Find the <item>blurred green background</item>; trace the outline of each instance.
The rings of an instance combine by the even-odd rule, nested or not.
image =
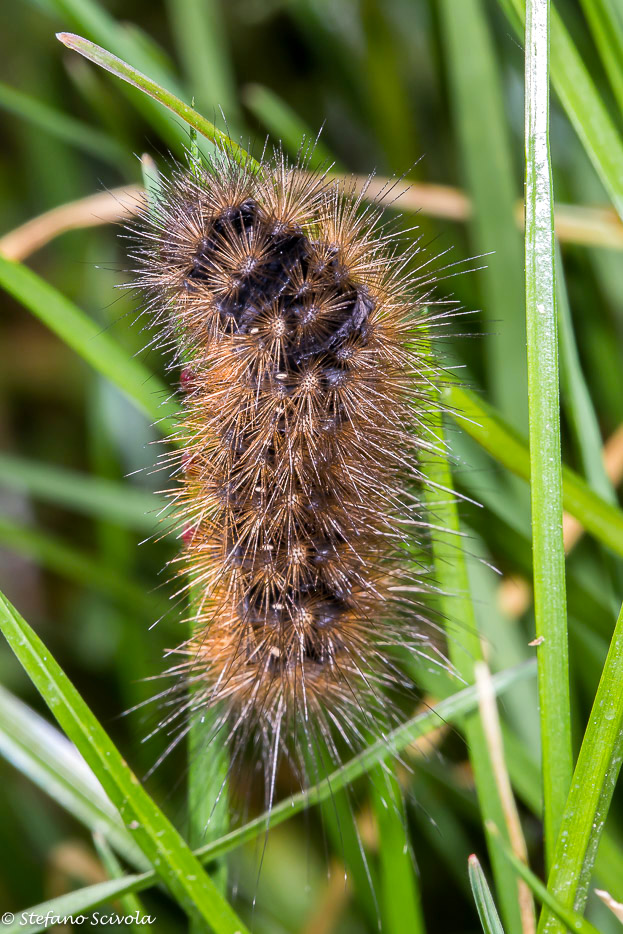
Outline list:
[[[318,152],[354,174],[406,175],[428,209],[400,221],[457,269],[442,274],[437,294],[454,296],[471,315],[454,320],[442,353],[520,432],[527,433],[522,238],[515,211],[523,189],[523,52],[511,23],[495,0],[106,0],[19,0],[0,8],[0,236],[50,209],[108,188],[141,181],[139,156],[147,151],[165,171],[169,152],[179,157],[187,131],[127,88],[59,45],[55,31],[75,31],[109,48],[178,93],[222,127],[221,106],[232,132],[259,155],[267,132],[295,152],[301,133],[323,130]],[[175,547],[168,541],[142,542],[153,527],[151,494],[164,480],[152,471],[158,434],[122,395],[15,301],[3,292],[0,307],[0,587],[39,632],[139,775],[144,775],[167,745],[161,733],[144,743],[157,717],[150,706],[122,718],[121,714],[155,692],[164,649],[181,640],[178,608],[170,608],[161,569]],[[623,278],[621,226],[607,210],[597,224],[602,243],[595,245],[594,215],[578,214],[574,237],[561,230],[563,458],[604,495],[614,495],[599,465],[598,447],[623,421]],[[458,488],[486,507],[461,504],[477,611],[494,670],[532,656],[533,623],[528,586],[508,579],[530,575],[528,490],[457,429],[450,433]],[[239,908],[259,932],[374,932],[377,912],[364,879],[344,886],[340,841],[325,834],[314,811],[272,833],[257,883],[262,843],[232,853],[231,874]],[[476,931],[479,924],[467,882],[467,855],[476,850],[486,865],[486,852],[464,740],[452,729],[426,748],[405,780],[408,826],[419,874],[424,918],[430,932]],[[103,876],[87,832],[3,758],[0,762],[0,907],[14,911]],[[118,227],[105,225],[64,233],[28,257],[27,263],[132,352],[140,353],[149,337],[134,325],[135,302],[119,287],[127,264]],[[590,539],[581,540],[569,559],[573,706],[578,732],[586,720],[618,605],[622,567]],[[556,201],[568,205],[606,207],[608,199],[556,98],[552,101],[552,152]],[[600,48],[589,1],[558,0],[559,10],[619,131],[621,94]],[[539,749],[535,684],[515,688],[501,704],[506,727],[534,769]],[[183,824],[185,769],[183,749],[176,749],[148,780],[148,789],[176,822]],[[70,471],[123,485],[136,495],[115,509],[95,508],[88,492],[76,506],[77,480]],[[39,711],[43,705],[6,647],[0,656],[1,682]],[[184,916],[154,890],[144,897],[160,931],[177,930]],[[352,800],[373,872],[377,857],[364,787]],[[534,868],[538,869],[541,828],[524,792],[521,810]],[[589,914],[601,930],[614,932],[618,923],[593,901]],[[615,839],[621,834],[622,801],[619,793],[608,824]],[[153,349],[141,355],[150,368],[164,376],[164,362]],[[474,207],[461,221],[443,215],[465,213],[464,192]]]

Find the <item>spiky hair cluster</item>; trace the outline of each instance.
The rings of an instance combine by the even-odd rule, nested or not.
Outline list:
[[[280,754],[311,749],[320,734],[333,757],[387,720],[396,691],[412,687],[407,671],[409,653],[425,653],[430,642],[430,616],[424,595],[419,450],[434,443],[425,424],[440,381],[429,351],[431,319],[424,312],[429,273],[415,262],[418,246],[405,247],[352,185],[289,164],[279,152],[258,164],[239,165],[223,150],[208,162],[175,169],[156,204],[144,209],[138,235],[136,284],[146,298],[146,308],[181,369],[181,412],[172,496],[184,543],[177,570],[190,581],[194,635],[179,648],[179,685],[171,717],[217,708],[217,725],[235,760],[250,743],[265,766],[268,789]]]

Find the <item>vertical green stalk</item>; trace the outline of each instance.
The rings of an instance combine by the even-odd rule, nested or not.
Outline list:
[[[382,930],[387,934],[402,934],[406,930],[412,934],[425,934],[426,929],[422,910],[421,897],[414,859],[410,844],[408,824],[402,791],[396,773],[396,766],[378,766],[371,774],[372,802],[377,822],[380,889],[380,907]]]
[[[524,430],[527,426],[527,379],[525,358],[516,351],[525,341],[522,238],[515,222],[515,205],[518,194],[514,172],[507,117],[501,91],[502,83],[491,32],[483,0],[443,0],[439,6],[446,48],[446,59],[454,120],[466,185],[475,208],[469,222],[470,246],[478,254],[496,253],[486,259],[487,268],[478,274],[482,289],[484,328],[490,332],[486,345],[486,362],[492,401],[515,427]]]
[[[541,730],[546,863],[550,866],[571,779],[572,767],[564,553],[562,531],[562,495],[557,328],[555,296],[553,203],[549,143],[549,0],[529,0],[526,5],[525,72],[526,213],[525,220],[526,301],[532,513],[534,596],[537,639],[541,640],[537,650]]]
[[[429,482],[424,490],[432,527],[431,533],[436,583],[441,593],[440,606],[443,616],[452,628],[448,635],[450,661],[459,675],[468,683],[474,683],[474,663],[483,657],[475,609],[471,597],[467,566],[460,537],[461,529],[457,505],[453,492],[452,476],[445,450],[442,417],[440,412],[431,412],[428,416],[431,433],[436,437],[435,450],[423,456],[423,467]],[[492,822],[509,842],[503,808],[489,755],[485,734],[478,712],[465,717],[463,726],[468,746],[484,826]],[[489,850],[502,914],[507,934],[519,934],[522,930],[517,881],[513,870],[497,847],[489,842]]]
[[[623,759],[623,613],[622,606],[616,625],[578,758],[569,795],[563,815],[552,868],[548,881],[548,889],[563,907],[580,912],[584,909],[599,843]],[[564,927],[552,914],[544,910],[538,930],[550,934],[562,934]]]

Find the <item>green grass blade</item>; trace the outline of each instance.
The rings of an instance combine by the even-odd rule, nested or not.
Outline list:
[[[528,0],[526,9],[525,82],[526,208],[526,318],[527,322],[534,601],[537,638],[543,640],[537,650],[543,772],[546,863],[550,866],[571,779],[572,765],[564,550],[562,532],[563,507],[560,428],[557,324],[555,297],[553,208],[549,140],[549,0]]]
[[[272,136],[282,142],[284,148],[293,157],[297,155],[304,139],[307,145],[313,143],[317,135],[301,119],[295,111],[272,90],[260,84],[249,84],[244,88],[242,96],[243,102],[254,115],[267,129]],[[327,167],[332,165],[337,172],[341,169],[331,153],[321,140],[317,140],[314,145],[310,165],[312,169],[319,166]]]
[[[470,855],[468,862],[468,870],[470,885],[484,934],[505,934],[487,881],[479,861],[475,855]]]
[[[548,880],[548,889],[564,907],[582,912],[586,902],[596,854],[623,758],[623,606],[616,625],[574,772],[570,791],[562,817],[552,868]],[[559,923],[547,913],[543,913],[538,930],[552,934],[561,930]]]
[[[88,887],[89,894],[88,905],[83,894],[88,890],[83,888],[54,898],[16,913],[13,922],[3,925],[4,934],[33,934],[50,929],[50,923],[43,920],[37,923],[36,918],[78,916],[89,912],[100,906],[128,896],[144,887],[145,875],[125,876],[123,881],[112,879]],[[142,926],[141,930],[150,930],[149,926]],[[155,879],[153,872],[149,877]],[[34,916],[32,923],[29,919]]]
[[[551,79],[557,94],[585,150],[619,214],[623,219],[623,143],[606,110],[604,103],[588,73],[580,55],[556,9],[551,9]],[[508,17],[514,26],[525,21],[526,0],[498,0],[507,14],[511,3],[516,15]]]
[[[103,833],[115,848],[130,864],[139,869],[147,869],[149,864],[120,819],[117,811],[105,794],[100,784],[73,745],[61,733],[29,707],[5,689],[0,687],[0,754],[79,821],[93,831]]]
[[[160,404],[169,396],[168,389],[141,363],[132,357],[112,339],[110,335],[58,291],[25,266],[0,256],[0,284],[93,367],[121,389],[146,415],[160,423],[163,431],[171,428],[171,423],[163,421],[167,408]]]
[[[506,113],[500,89],[502,83],[483,0],[443,0],[440,6],[455,125],[464,168],[467,190],[472,199],[473,213],[468,223],[471,234],[470,245],[477,255],[495,254],[486,258],[487,268],[478,273],[484,300],[483,316],[484,328],[488,333],[486,362],[491,399],[504,416],[517,427],[527,427],[527,375],[525,358],[516,349],[525,345],[525,327],[523,293],[523,255],[521,235],[515,221],[517,186],[514,176]]]
[[[157,528],[159,513],[167,504],[156,494],[100,477],[86,474],[60,467],[6,454],[0,454],[0,485],[42,501],[61,506],[90,517],[104,519],[141,532],[152,533]]]
[[[274,827],[310,806],[330,800],[334,793],[346,787],[366,772],[397,754],[412,742],[436,729],[444,721],[457,722],[478,708],[477,690],[472,686],[451,695],[431,709],[417,715],[385,737],[378,740],[349,762],[337,769],[316,785],[277,804],[270,813],[270,825]],[[127,876],[112,887],[113,883],[105,883],[89,886],[62,898],[71,899],[72,913],[88,912],[111,897],[120,897],[126,893],[144,890],[156,884],[158,878],[154,870],[140,875]],[[204,863],[211,861],[236,847],[254,839],[266,830],[267,815],[263,814],[248,823],[229,833],[225,837],[206,845],[195,851],[195,855]],[[503,693],[519,681],[534,675],[535,667],[531,662],[510,671],[500,672],[492,677],[495,694]],[[61,898],[48,903],[43,903],[30,910],[44,916],[50,905],[59,905]],[[32,928],[31,932],[43,930],[41,926]],[[16,925],[8,930],[22,930]]]
[[[560,250],[558,248],[556,256],[556,276],[561,376],[561,386],[564,409],[570,424],[583,473],[591,487],[606,501],[616,505],[617,501],[615,492],[606,472],[602,454],[602,440],[598,422],[581,366],[574,334]]]
[[[432,527],[431,534],[436,584],[440,591],[440,606],[443,617],[448,622],[448,644],[450,661],[460,676],[469,684],[474,683],[474,664],[483,657],[478,623],[470,591],[470,585],[465,557],[462,550],[461,527],[445,445],[442,417],[440,413],[430,413],[428,417],[430,428],[434,434],[437,450],[425,453],[422,458],[426,477],[425,498]],[[467,742],[483,823],[490,821],[506,830],[503,809],[482,723],[478,715],[474,714],[464,720],[463,728]],[[520,934],[522,927],[517,885],[508,865],[495,848],[491,848],[491,860],[504,923],[511,934]]]
[[[501,464],[525,480],[530,481],[530,456],[527,442],[502,419],[492,407],[457,382],[449,382],[442,391],[443,397],[454,413],[459,426]],[[617,554],[623,556],[623,512],[602,499],[570,468],[563,466],[563,507],[579,520],[587,531]]]
[[[124,875],[123,868],[104,836],[97,831],[93,836],[93,842],[103,866],[111,879],[121,879]],[[135,916],[139,919],[143,917],[145,913],[142,903],[135,893],[128,893],[118,899],[124,916]],[[149,929],[150,925],[141,922],[140,926],[132,923],[131,928],[135,930]]]
[[[418,881],[415,870],[415,863],[409,840],[408,826],[402,794],[394,768],[378,767],[372,775],[372,800],[377,821],[379,837],[379,875],[380,881],[379,896],[383,931],[387,934],[401,934],[405,931],[415,934],[424,934],[425,928]]]
[[[157,101],[179,117],[189,126],[211,141],[220,145],[238,162],[252,169],[259,169],[258,163],[241,147],[200,114],[169,91],[163,88],[153,80],[114,55],[87,39],[68,33],[59,33],[57,38],[65,45]]]
[[[548,890],[539,879],[510,849],[502,840],[496,827],[491,826],[489,830],[501,852],[515,871],[518,876],[524,880],[538,900],[549,908],[563,923],[569,931],[581,934],[599,934],[596,928],[580,915],[562,905]]]
[[[162,181],[158,167],[152,157],[145,152],[141,157],[141,175],[144,188],[150,213],[154,214],[159,200],[162,194]]]
[[[56,11],[61,15],[63,23],[70,22],[87,36],[103,45],[125,60],[133,62],[138,69],[150,73],[158,84],[168,87],[177,97],[184,98],[184,90],[179,85],[171,71],[163,61],[163,56],[151,37],[145,42],[145,35],[136,27],[132,28],[118,23],[102,5],[94,0],[49,0]],[[174,118],[146,95],[137,93],[135,88],[125,88],[126,95],[152,126],[178,151],[187,143],[187,135]]]
[[[603,63],[620,110],[623,111],[623,35],[620,2],[618,16],[613,0],[580,0],[584,12]]]
[[[177,831],[141,786],[102,727],[36,634],[4,597],[0,594],[0,627],[14,652],[66,734],[73,741],[117,808],[136,843],[145,854],[184,910],[192,917],[200,916],[218,934],[234,934],[247,930],[218,891]]]
[[[240,122],[240,116],[235,84],[225,29],[221,4],[216,0],[168,0],[167,8],[178,51],[183,64],[187,84],[200,109],[206,112],[217,112],[221,109],[230,123],[231,136],[237,136],[236,128]]]
[[[31,122],[40,129],[54,136],[68,144],[106,161],[118,168],[124,169],[128,164],[128,154],[118,142],[106,133],[67,115],[21,91],[0,82],[0,108]]]
[[[119,575],[102,564],[95,555],[91,556],[38,529],[21,525],[0,516],[0,544],[5,548],[36,561],[40,565],[82,586],[89,587],[112,597],[135,612],[144,613],[151,619],[158,618],[162,611],[164,602],[145,588]]]

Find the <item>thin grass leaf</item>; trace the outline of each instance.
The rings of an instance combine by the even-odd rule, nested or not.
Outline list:
[[[430,520],[435,579],[441,595],[439,601],[443,619],[447,621],[450,662],[468,685],[474,682],[474,664],[483,657],[477,617],[470,591],[470,585],[465,557],[462,550],[460,521],[453,489],[453,482],[446,451],[441,413],[429,414],[429,423],[435,439],[436,450],[427,453],[423,458],[427,481],[424,494]],[[504,813],[482,723],[478,714],[466,718],[463,726],[468,746],[483,823],[488,820],[503,828],[506,840],[508,835],[504,819]],[[511,934],[518,934],[522,931],[521,916],[517,887],[510,869],[496,848],[490,848],[493,871],[505,925]]]
[[[494,409],[472,392],[457,382],[449,382],[442,391],[443,396],[453,411],[460,427],[499,462],[512,472],[526,480],[530,481],[530,456],[527,441],[507,424]],[[592,491],[586,483],[570,468],[563,466],[563,504],[565,509],[579,520],[587,531],[617,554],[623,556],[623,512],[607,503]]]
[[[546,906],[561,920],[568,930],[580,934],[600,934],[594,926],[580,915],[564,907],[547,889],[534,873],[515,855],[501,838],[497,827],[490,825],[487,829],[501,852],[513,868],[517,875],[525,881],[539,902]]]
[[[149,864],[120,819],[117,811],[106,795],[101,785],[74,746],[61,733],[29,707],[0,686],[0,754],[17,769],[25,775],[62,807],[92,831],[104,834],[120,855],[137,869],[147,869]]]
[[[409,839],[408,825],[402,792],[395,774],[395,768],[379,766],[372,775],[372,801],[377,822],[379,838],[378,846],[380,887],[379,892],[383,929],[386,934],[403,934],[407,931],[413,934],[425,934],[425,925],[421,903],[421,897],[414,858]]]
[[[149,96],[170,110],[207,139],[222,146],[237,161],[252,169],[259,170],[259,165],[243,148],[218,129],[208,120],[169,91],[163,88],[150,78],[106,50],[84,38],[68,33],[60,33],[56,36],[63,44]]]
[[[616,494],[606,472],[602,452],[602,439],[597,418],[582,370],[574,334],[560,249],[556,254],[556,280],[560,354],[561,386],[564,409],[570,424],[583,472],[592,489],[606,501],[616,505],[617,501]]]
[[[50,921],[37,921],[36,918],[57,917],[61,919],[82,915],[112,901],[129,896],[134,892],[139,890],[144,881],[145,875],[125,876],[123,882],[115,879],[95,884],[88,887],[90,895],[88,904],[85,908],[84,888],[54,898],[16,913],[12,922],[3,925],[4,934],[33,934],[50,929]],[[34,916],[32,923],[29,919]],[[154,874],[149,875],[155,879]]]
[[[126,169],[129,164],[128,153],[115,139],[106,133],[81,121],[71,117],[49,105],[21,91],[0,82],[0,108],[16,115],[66,143],[108,162],[117,168]]]
[[[468,871],[470,885],[484,934],[505,934],[502,926],[492,894],[477,856],[473,854],[468,859]]]
[[[456,722],[477,709],[478,699],[476,689],[472,686],[453,694],[432,708],[415,716],[384,738],[379,739],[357,756],[334,771],[316,785],[275,805],[270,814],[270,825],[274,827],[307,808],[328,800],[338,791],[348,786],[367,771],[398,754],[407,746],[438,727],[440,722]],[[45,916],[49,906],[54,905],[57,913],[85,913],[113,897],[144,890],[156,884],[158,877],[154,870],[140,875],[127,876],[115,883],[102,883],[86,887],[70,894],[36,906],[28,910]],[[194,855],[204,864],[255,838],[266,831],[268,814],[263,814],[223,837],[196,850]],[[492,677],[495,694],[503,693],[519,681],[535,675],[534,663],[527,663],[511,671],[501,672]],[[8,931],[24,930],[16,922]],[[33,934],[44,927],[40,926],[27,929]]]
[[[534,601],[537,638],[542,641],[537,650],[543,772],[546,862],[551,866],[562,814],[571,779],[572,767],[564,549],[562,531],[563,506],[560,428],[557,320],[555,299],[553,204],[549,147],[549,0],[528,0],[526,10],[525,69],[526,225],[526,317],[527,323]]]
[[[0,485],[42,501],[61,506],[90,517],[104,519],[141,532],[152,533],[157,527],[159,513],[167,505],[156,494],[100,477],[86,474],[56,466],[6,454],[0,454]]]
[[[172,430],[171,423],[164,420],[167,410],[162,403],[170,395],[161,382],[139,361],[131,356],[116,343],[110,335],[58,291],[25,266],[0,256],[0,284],[93,367],[117,386],[148,416],[159,423],[163,431]]]
[[[102,564],[96,556],[91,556],[38,529],[21,525],[0,516],[0,544],[5,548],[35,561],[41,566],[61,575],[81,586],[86,586],[112,597],[135,612],[145,614],[151,619],[159,617],[166,603],[146,588],[119,575]]]
[[[149,154],[145,153],[141,157],[141,174],[149,208],[150,213],[153,214],[160,198],[162,193],[162,186],[160,174],[157,164]]]
[[[243,89],[242,98],[244,104],[265,127],[274,138],[281,141],[285,150],[294,158],[299,151],[304,140],[307,146],[313,143],[313,154],[310,161],[310,168],[332,166],[335,171],[341,170],[338,162],[316,133],[311,130],[291,107],[278,95],[272,90],[260,84],[249,84]]]
[[[540,770],[539,766],[529,755],[514,733],[503,726],[503,733],[506,758],[513,787],[517,795],[536,817],[542,817],[542,800]],[[623,851],[612,834],[607,831],[602,836],[596,857],[595,871],[602,884],[623,900]]]
[[[96,832],[93,836],[93,842],[103,866],[111,879],[121,879],[124,875],[123,868],[102,833]],[[145,915],[144,907],[135,893],[129,893],[118,899],[125,917],[135,916],[139,919]],[[149,930],[150,925],[140,921],[140,925],[132,923],[131,928],[135,930]]]
[[[183,909],[192,917],[199,915],[216,934],[244,934],[247,929],[220,894],[180,835],[140,784],[90,710],[39,638],[4,596],[0,594],[0,627],[14,652],[66,734],[74,743],[116,807],[136,843],[147,857]]]
[[[582,912],[585,906],[598,847],[623,759],[623,606],[616,625],[574,772],[570,790],[563,813],[551,871],[548,880],[548,889],[563,907]],[[539,931],[553,934],[562,930],[558,921],[545,911],[540,918]]]
[[[138,69],[150,73],[158,84],[168,87],[177,97],[184,98],[184,89],[180,86],[171,70],[164,61],[166,57],[151,37],[147,38],[138,27],[131,28],[126,24],[119,24],[101,4],[92,0],[49,0],[54,9],[61,15],[63,24],[72,23],[88,37],[110,49],[117,55],[135,65]],[[186,133],[177,120],[147,96],[137,93],[135,88],[121,88],[131,102],[154,128],[178,151],[184,147],[187,141]]]
[[[551,80],[558,96],[584,148],[621,218],[623,219],[623,143],[587,70],[577,49],[556,9],[552,6],[551,15],[550,53],[551,59]],[[523,40],[521,25],[525,22],[526,0],[499,0],[500,5],[508,15],[511,4],[515,15],[508,16],[519,36]]]
[[[232,137],[238,136],[237,128],[240,123],[240,110],[237,97],[231,57],[229,51],[221,4],[215,0],[168,0],[167,6],[169,18],[179,55],[183,63],[187,84],[200,109],[206,112],[218,113],[220,109],[226,116]]]
[[[618,15],[615,4],[615,0],[580,0],[583,11],[588,23],[619,107],[623,112],[623,35],[620,2]]]
[[[521,235],[515,224],[517,193],[506,113],[501,93],[501,78],[483,0],[443,0],[440,6],[456,133],[461,151],[467,190],[472,200],[473,212],[468,222],[471,233],[470,245],[477,255],[487,255],[487,268],[479,273],[484,301],[483,315],[484,329],[490,334],[486,346],[486,362],[491,399],[500,412],[516,427],[527,428],[527,375],[525,358],[516,350],[525,345],[523,255]]]

